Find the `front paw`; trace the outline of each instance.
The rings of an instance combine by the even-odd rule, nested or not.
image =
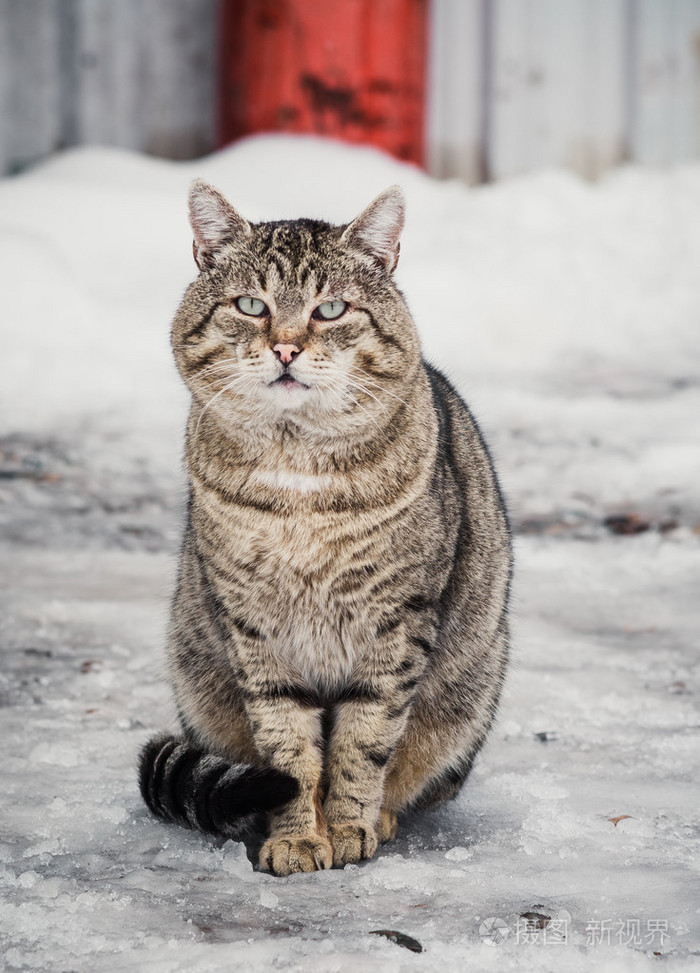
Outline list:
[[[349,863],[356,863],[364,859],[371,858],[377,850],[378,842],[376,831],[372,826],[359,823],[346,823],[328,824],[329,835],[333,848],[333,866],[340,867]]]
[[[262,846],[259,857],[259,866],[277,876],[286,876],[298,872],[308,872],[330,868],[333,861],[333,850],[328,838],[317,833],[304,835],[273,835]]]

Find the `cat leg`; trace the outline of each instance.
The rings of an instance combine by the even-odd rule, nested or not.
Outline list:
[[[262,868],[280,876],[328,868],[332,863],[332,851],[321,809],[320,791],[323,763],[322,704],[314,691],[294,679],[264,638],[239,632],[229,654],[244,703],[255,746],[264,764],[285,772],[298,780],[299,792],[283,809],[270,816],[270,836],[260,850],[259,863]]]
[[[423,655],[418,656],[405,635],[401,622],[380,634],[370,656],[356,671],[353,683],[347,687],[336,706],[335,719],[329,743],[327,765],[328,792],[323,807],[333,848],[333,863],[337,866],[373,857],[379,842],[395,835],[395,819],[382,815],[384,782],[387,765],[405,727],[413,695],[425,667]]]
[[[254,726],[257,746],[268,762],[277,769],[284,769],[298,780],[299,794],[281,811],[270,816],[270,836],[262,846],[259,857],[260,867],[280,876],[329,868],[332,863],[332,851],[321,809],[320,789],[322,768],[321,733],[321,708],[304,709],[290,701],[277,699],[272,709],[267,701],[250,702],[249,710]]]
[[[312,785],[300,789],[299,800],[291,802],[283,812],[270,815],[271,835],[262,846],[259,856],[260,868],[279,876],[285,876],[297,872],[306,872],[330,868],[333,862],[333,854],[321,808],[321,794],[318,785]],[[314,811],[313,819],[308,816],[309,796],[312,796]]]

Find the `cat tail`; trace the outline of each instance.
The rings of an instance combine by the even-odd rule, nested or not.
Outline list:
[[[165,820],[208,833],[225,835],[237,831],[247,816],[281,807],[297,795],[300,786],[295,778],[275,768],[232,763],[224,758],[195,746],[183,738],[161,733],[149,741],[141,751],[139,759],[139,786],[145,803],[153,814]]]

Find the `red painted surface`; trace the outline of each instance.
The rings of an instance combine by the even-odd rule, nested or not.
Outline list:
[[[427,36],[427,0],[221,0],[220,47],[220,145],[260,131],[314,133],[356,142],[375,144],[400,158],[422,164]]]

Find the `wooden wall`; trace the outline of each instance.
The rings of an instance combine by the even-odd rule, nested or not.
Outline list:
[[[215,146],[215,26],[216,0],[0,0],[0,172],[16,171],[56,150],[78,144],[114,145],[177,159],[205,154]]]
[[[541,166],[564,165],[592,178],[618,162],[667,163],[700,157],[700,0],[433,0],[428,140],[430,169],[439,176],[458,176],[472,183],[518,173]]]
[[[700,158],[700,0],[431,0],[430,71],[428,98],[428,159],[432,173],[477,182],[551,165],[564,165],[592,178],[624,159],[653,164]],[[0,173],[16,171],[62,147],[85,143],[121,146],[175,159],[202,155],[215,147],[216,41],[217,0],[0,0]]]

